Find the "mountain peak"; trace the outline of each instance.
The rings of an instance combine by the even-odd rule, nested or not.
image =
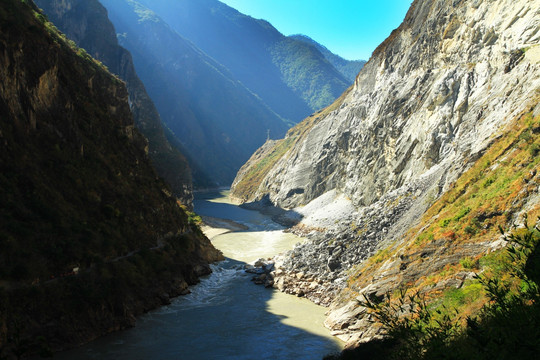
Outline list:
[[[314,46],[342,75],[352,83],[366,62],[367,61],[361,60],[347,60],[340,56],[331,52],[330,50],[323,45],[317,42],[308,36],[301,34],[296,34],[294,35],[290,35],[289,38]]]

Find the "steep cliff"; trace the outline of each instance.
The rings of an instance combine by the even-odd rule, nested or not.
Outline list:
[[[96,0],[85,1],[79,0],[61,1],[37,0],[36,4],[41,7],[48,17],[67,37],[86,50],[90,55],[104,63],[112,73],[116,74],[125,81],[128,89],[130,105],[136,126],[149,141],[149,155],[159,175],[163,177],[171,186],[174,194],[180,198],[186,205],[191,205],[192,198],[190,169],[184,157],[177,149],[172,147],[166,139],[159,115],[143,84],[136,74],[131,55],[128,51],[118,45],[115,29],[107,16],[106,9]]]
[[[119,35],[119,42],[132,53],[137,71],[159,111],[162,119],[188,152],[187,154],[193,162],[217,183],[227,185],[231,183],[237,170],[255,149],[262,144],[267,137],[269,129],[271,137],[281,137],[290,125],[280,117],[232,75],[229,70],[207,55],[176,32],[155,13],[137,1],[119,1],[101,0],[102,4],[106,7]]]
[[[289,131],[286,138],[262,149],[241,170],[233,185],[233,196],[244,202],[270,203],[289,210],[280,219],[300,223],[293,229],[311,238],[281,259],[282,267],[276,271],[275,286],[285,291],[304,295],[328,305],[348,282],[359,284],[349,291],[349,300],[363,293],[381,295],[418,280],[447,266],[455,266],[461,257],[475,257],[486,252],[498,237],[491,231],[467,245],[462,244],[474,227],[461,221],[490,221],[489,230],[512,221],[524,210],[535,212],[538,207],[538,190],[536,186],[538,133],[540,70],[539,1],[417,0],[412,5],[402,25],[378,47],[359,74],[353,87],[328,109],[307,119]],[[523,158],[505,169],[533,181],[533,188],[518,196],[520,181],[507,175],[496,188],[500,202],[487,195],[483,201],[499,206],[482,214],[482,204],[451,208],[455,213],[429,213],[424,221],[438,224],[439,230],[425,233],[423,227],[413,232],[428,244],[408,261],[410,253],[395,250],[415,243],[416,237],[403,237],[434,202],[463,180],[460,176],[480,161],[484,167],[475,180],[466,182],[472,188],[487,189],[498,177],[486,169],[486,161],[504,163],[519,150],[504,152],[524,145],[510,140],[512,132],[525,134],[527,148],[521,149]],[[374,332],[364,312],[355,301],[348,303],[342,294],[328,325],[349,340],[355,341],[373,336]],[[507,147],[488,159],[482,157],[502,138]],[[377,251],[380,256],[371,259],[378,271],[368,268],[364,260]],[[365,264],[359,271],[360,282],[349,277],[359,263]],[[456,201],[462,193],[446,198],[446,203]],[[391,261],[385,262],[387,254],[395,254]],[[450,286],[450,282],[439,284],[441,289]],[[486,174],[494,175],[490,180],[482,178]],[[463,246],[453,245],[457,238]]]
[[[359,75],[351,92],[341,102],[340,108],[316,122],[302,138],[295,140],[296,145],[261,184],[260,191],[249,195],[248,199],[258,199],[268,193],[274,203],[286,208],[306,203],[334,188],[351,198],[354,205],[369,205],[382,195],[428,173],[439,172],[444,173],[442,187],[451,182],[468,165],[459,160],[468,157],[472,159],[485,148],[494,132],[524,108],[537,86],[536,49],[525,51],[529,46],[535,46],[538,40],[536,12],[527,3],[520,7],[488,7],[486,3],[463,2],[456,9],[417,2],[411,9],[404,22],[376,51]],[[288,196],[292,189],[296,196]]]
[[[6,0],[0,6],[0,225],[0,356],[37,351],[40,345],[55,350],[79,344],[115,330],[132,325],[135,316],[169,301],[169,297],[179,295],[202,274],[209,271],[208,262],[216,260],[221,256],[181,209],[165,183],[158,178],[147,156],[147,141],[134,127],[125,84],[106,70],[104,66],[61,35],[30,1]]]

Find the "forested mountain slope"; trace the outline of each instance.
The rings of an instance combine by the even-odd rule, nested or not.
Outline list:
[[[40,347],[56,350],[85,342],[112,331],[131,326],[136,316],[169,301],[169,297],[180,294],[201,275],[209,271],[208,263],[222,258],[177,203],[168,186],[158,178],[148,158],[146,139],[135,129],[125,84],[107,71],[105,67],[60,34],[31,1],[5,0],[0,3],[0,224],[0,346],[3,356],[38,351]]]
[[[192,187],[191,172],[186,160],[179,150],[171,146],[165,136],[159,115],[143,84],[136,73],[130,53],[118,45],[115,29],[108,19],[106,9],[96,0],[71,0],[67,1],[45,0],[39,0],[35,3],[42,9],[48,17],[67,37],[86,50],[90,55],[104,63],[110,71],[125,81],[129,92],[130,107],[134,117],[135,124],[149,141],[149,155],[159,175],[163,177],[171,186],[174,194],[190,206],[192,199]]]
[[[139,75],[156,105],[163,120],[181,143],[194,163],[216,182],[222,185],[230,184],[236,171],[255,149],[263,143],[269,132],[272,137],[280,137],[290,126],[241,83],[235,79],[227,69],[204,53],[176,32],[156,14],[136,1],[101,0],[101,3],[108,9],[110,18],[119,34],[120,43],[131,52]]]
[[[356,78],[359,72],[365,64],[367,62],[364,60],[347,60],[338,55],[333,53],[327,48],[309,37],[304,35],[299,34],[289,36],[289,37],[306,43],[315,46],[336,69],[352,84]]]
[[[329,63],[316,47],[283,35],[268,22],[247,16],[217,0],[201,0],[197,1],[183,0],[173,2],[165,0],[141,0],[146,6],[154,11],[182,36],[190,40],[200,49],[231,71],[234,77],[240,81],[280,116],[296,123],[313,111],[317,111],[333,102],[352,82],[347,79]]]

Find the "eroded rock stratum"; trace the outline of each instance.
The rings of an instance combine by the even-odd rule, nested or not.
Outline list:
[[[501,221],[505,224],[517,219],[518,215],[538,208],[537,166],[534,153],[520,163],[505,160],[521,152],[520,139],[509,140],[512,133],[522,132],[528,125],[532,142],[537,141],[540,77],[540,1],[476,1],[416,0],[412,5],[403,23],[378,47],[349,90],[329,108],[308,118],[290,131],[285,139],[262,147],[240,171],[233,185],[233,196],[241,201],[269,204],[290,210],[280,217],[299,223],[292,230],[308,236],[309,240],[277,260],[274,286],[284,291],[303,295],[322,304],[334,303],[327,325],[347,340],[363,341],[376,333],[353,299],[363,293],[382,294],[404,284],[414,284],[426,274],[497,248],[498,236],[488,236],[491,220],[508,213]],[[433,204],[462,181],[460,177],[485,158],[494,146],[502,146],[498,154],[491,154],[490,161],[504,167],[511,163],[529,178],[527,185],[514,193],[509,190],[503,195],[508,209],[494,210],[478,217],[486,228],[481,231],[485,236],[474,241],[465,241],[454,234],[437,235],[416,254],[402,249],[411,237],[405,237]],[[459,286],[470,274],[464,271],[438,286]],[[378,251],[391,253],[369,268],[364,260]],[[359,267],[366,273],[361,275],[363,287],[352,288],[351,276]],[[486,166],[477,177],[496,171],[496,166]],[[464,211],[468,217],[479,209],[475,208]],[[423,258],[424,265],[418,266],[418,258]]]

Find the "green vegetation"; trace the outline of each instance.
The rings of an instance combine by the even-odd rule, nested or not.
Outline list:
[[[179,205],[184,211],[187,214],[188,218],[188,223],[195,226],[201,226],[203,223],[202,217],[193,212],[189,210],[186,206],[179,203]]]
[[[495,142],[475,165],[458,179],[451,189],[445,194],[427,211],[421,226],[429,225],[422,231],[434,240],[453,234],[451,237],[458,239],[470,239],[473,235],[477,240],[490,238],[497,233],[497,226],[505,223],[514,211],[519,208],[520,200],[526,197],[532,190],[529,180],[535,176],[540,164],[540,157],[536,156],[537,152],[540,147],[540,137],[536,135],[540,129],[540,116],[533,117],[532,112],[527,112],[520,119],[510,126],[501,139]],[[533,211],[530,216],[538,215]],[[434,221],[437,217],[442,220]],[[425,235],[421,239],[429,238]]]
[[[370,261],[372,261],[376,263],[379,263],[385,260],[389,257],[390,253],[390,250],[387,248],[386,248],[379,250],[377,253],[370,258]]]
[[[331,104],[342,92],[347,87],[348,81],[328,63],[326,67],[321,66],[320,54],[315,48],[304,43],[291,38],[286,38],[275,44],[271,52],[273,62],[278,66],[285,82],[290,88],[308,103],[312,111],[317,111]],[[327,70],[332,67],[333,72]]]
[[[465,308],[470,306],[479,300],[483,300],[484,293],[484,289],[481,284],[475,281],[464,285],[460,289],[452,288],[445,291],[442,299],[442,303],[441,307],[448,309],[460,309]]]
[[[460,264],[466,269],[472,269],[477,268],[478,264],[478,261],[469,257],[465,257],[460,260]]]
[[[30,5],[30,3],[25,0],[21,0],[22,3],[30,8],[34,17],[41,23],[55,42],[57,43],[66,45],[74,51],[77,55],[83,59],[89,64],[94,67],[96,66],[108,72],[107,67],[99,60],[95,59],[91,56],[83,49],[78,47],[75,42],[68,38],[61,32],[57,28],[51,21],[49,21],[48,17],[39,10],[34,4]],[[115,79],[119,81],[117,77],[111,74]]]
[[[483,278],[496,279],[501,287],[510,289],[527,288],[531,285],[514,277],[507,264],[508,257],[503,250],[489,253],[484,244],[494,242],[500,236],[498,226],[511,227],[513,221],[519,221],[517,214],[522,214],[534,219],[540,215],[540,204],[530,203],[529,199],[537,190],[540,157],[534,155],[540,143],[540,116],[533,117],[533,110],[537,103],[536,99],[528,109],[504,128],[480,159],[452,185],[449,191],[436,201],[424,215],[419,224],[410,230],[398,246],[394,244],[383,258],[380,252],[356,268],[349,280],[348,287],[341,296],[343,301],[358,297],[360,291],[373,281],[373,277],[381,274],[380,269],[400,258],[402,279],[396,281],[396,286],[408,287],[407,298],[413,294],[422,294],[419,301],[425,301],[434,323],[446,321],[436,316],[443,314],[454,316],[452,312],[455,307],[460,315],[459,326],[460,335],[464,331],[468,318],[478,318],[482,324],[489,324],[491,317],[483,317],[490,292],[497,291],[497,287],[488,287],[481,279],[463,280],[466,275],[481,273]],[[367,357],[373,349],[391,358],[392,351],[383,350],[389,346],[398,346],[399,341],[387,339],[381,342],[374,342],[358,351],[369,349]],[[520,237],[525,234],[524,230],[516,229],[513,234]],[[439,330],[423,326],[436,336]],[[414,317],[424,316],[420,310]],[[422,309],[420,302],[416,308]],[[451,327],[443,331],[455,329]]]
[[[288,136],[286,139],[278,140],[269,153],[251,167],[236,186],[237,189],[242,189],[242,193],[254,194],[257,189],[264,178],[273,167],[291,148],[295,139]]]
[[[245,81],[240,82],[232,73],[233,69],[219,64],[219,59],[207,51],[202,51],[179,30],[172,30],[177,25],[187,25],[181,20],[187,15],[187,21],[194,21],[187,11],[176,10],[180,7],[207,8],[207,2],[182,2],[160,1],[134,2],[123,0],[101,0],[101,4],[106,7],[117,31],[124,34],[120,44],[132,53],[138,76],[145,84],[146,91],[154,100],[162,120],[171,130],[168,135],[176,138],[177,147],[186,155],[194,172],[195,184],[213,186],[231,184],[238,170],[258,147],[265,141],[269,129],[272,137],[282,137],[289,128],[289,124],[276,114],[261,99],[261,93],[247,89]],[[228,44],[247,46],[243,41],[232,41],[228,38],[219,43],[220,48],[225,47],[227,55],[237,56]],[[256,83],[266,85],[266,78],[275,76],[257,68]],[[162,169],[168,165],[162,156],[155,162]],[[165,14],[158,10],[158,16],[152,14],[155,8],[168,8]],[[242,73],[250,67],[251,63],[242,62]],[[175,59],[175,61],[155,61],[156,56],[163,59]],[[271,92],[276,97],[284,97],[280,92]],[[200,29],[205,32],[210,30],[211,26]],[[178,181],[171,176],[167,176],[167,180]],[[214,37],[204,37],[210,41]],[[200,28],[200,19],[196,24]]]
[[[167,141],[159,115],[139,78],[135,72],[131,57],[126,50],[120,47],[112,24],[109,19],[105,10],[97,0],[91,0],[75,3],[69,8],[58,8],[58,0],[33,0],[60,31],[64,32],[67,37],[83,42],[84,48],[78,48],[75,42],[69,39],[67,41],[70,47],[76,51],[77,55],[90,62],[91,54],[104,62],[103,68],[107,68],[125,81],[132,101],[131,108],[136,126],[148,140],[148,154],[158,174],[170,184],[174,195],[181,198],[186,203],[191,202],[191,176],[189,167],[186,160],[178,150]],[[86,27],[80,28],[71,26],[75,23],[85,23]]]
[[[126,88],[92,60],[84,59],[86,53],[77,54],[68,42],[57,41],[33,5],[16,0],[5,0],[0,7],[0,41],[4,46],[6,56],[0,57],[0,78],[5,80],[4,91],[0,92],[0,164],[0,250],[0,349],[0,358],[33,354],[39,351],[43,342],[56,349],[77,345],[113,330],[131,326],[135,316],[163,304],[171,296],[178,295],[186,285],[197,281],[194,267],[220,258],[209,242],[178,205],[164,182],[157,177],[145,153],[146,141],[133,127]],[[20,101],[12,101],[13,93]]]
[[[507,249],[490,257],[497,257],[498,266],[490,269],[484,274],[460,288],[447,290],[441,300],[435,303],[427,301],[426,297],[418,292],[408,292],[405,288],[398,292],[397,296],[386,295],[384,299],[379,301],[367,298],[362,303],[374,317],[375,321],[381,324],[388,338],[360,345],[357,349],[346,351],[338,357],[330,357],[326,359],[355,359],[373,356],[379,359],[518,359],[536,358],[540,348],[540,291],[538,283],[540,279],[539,251],[540,233],[538,226],[530,227],[525,223],[525,228],[515,230],[504,237],[510,244]],[[485,296],[488,300],[475,315],[465,315],[461,309],[474,303]]]
[[[356,77],[366,62],[367,61],[361,60],[353,60],[353,61],[344,59],[338,55],[334,54],[325,47],[312,39],[304,35],[292,35],[288,37],[302,42],[315,46],[323,55],[350,83],[354,82]]]
[[[258,20],[234,11],[226,5],[214,0],[208,1],[191,1],[145,0],[140,2],[157,13],[166,22],[180,34],[230,71],[234,78],[238,80],[282,118],[295,123],[311,113],[331,104],[351,84],[359,69],[353,70],[353,79],[347,79],[336,67],[336,62],[327,60],[332,56],[339,58],[346,71],[349,71],[348,66],[358,64],[346,61],[334,55],[318,51],[317,44],[298,37],[285,37],[266,21]],[[116,7],[120,1],[106,0],[106,7]],[[196,18],[190,14],[197,14]]]

